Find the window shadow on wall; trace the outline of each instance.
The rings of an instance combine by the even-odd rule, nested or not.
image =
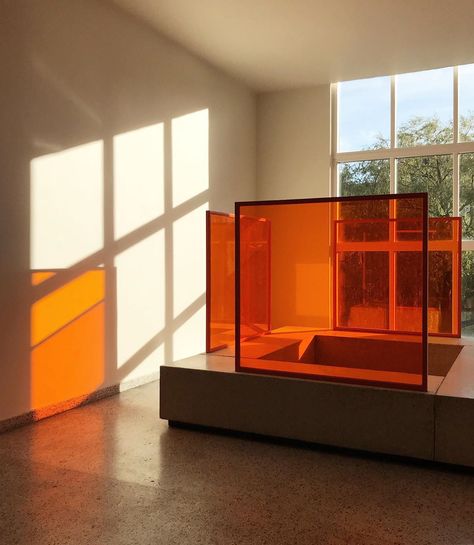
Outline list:
[[[35,158],[31,162],[31,211],[30,234],[31,290],[31,406],[37,418],[51,414],[51,407],[68,400],[75,404],[82,404],[97,390],[123,383],[134,384],[158,376],[159,365],[203,351],[205,335],[205,214],[209,199],[209,109],[202,109],[100,140]]]

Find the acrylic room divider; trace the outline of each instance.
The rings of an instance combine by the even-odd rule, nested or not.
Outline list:
[[[425,193],[380,196],[237,203],[238,216],[216,212],[207,212],[207,304],[206,351],[236,356],[239,369],[253,359],[254,367],[247,365],[246,370],[296,374],[316,378],[319,371],[325,379],[365,382],[412,388],[420,387],[413,371],[413,354],[423,343],[425,321],[428,334],[435,336],[460,337],[460,317],[461,229],[460,218],[426,218],[424,207]],[[428,288],[425,283],[424,238],[427,242]],[[378,352],[379,362],[371,361],[370,354]],[[238,306],[234,303],[236,289],[239,295]],[[272,369],[268,362],[272,358],[275,363]],[[240,339],[236,347],[236,328]],[[307,364],[322,365],[320,369]],[[240,317],[235,321],[235,310]]]
[[[419,240],[421,219],[403,216],[403,211],[400,206],[396,217],[377,219],[378,230],[374,230],[374,219],[351,218],[351,206],[341,205],[339,219],[335,220],[334,271],[335,330],[370,330],[392,332],[421,332],[421,308],[417,299],[419,294],[412,280],[422,274],[421,264],[415,254]],[[460,307],[461,275],[461,219],[457,217],[429,218],[428,229],[429,294],[428,299],[428,333],[433,336],[461,337]]]
[[[428,288],[428,223],[426,194],[398,195],[236,203],[236,370],[243,371],[427,390]],[[245,335],[249,322],[246,310],[256,293],[262,295],[261,277],[252,253],[252,248],[260,242],[253,226],[257,222],[267,222],[271,229],[270,294],[270,326],[267,331],[259,330],[260,324],[253,324],[254,336]],[[415,321],[416,327],[398,329],[390,322],[391,298],[399,323]],[[349,323],[347,330],[338,330],[338,322],[343,325]]]
[[[234,346],[235,337],[235,223],[233,215],[224,213],[207,211],[206,216],[206,345],[206,352],[212,352]]]
[[[206,215],[207,260],[206,289],[206,352],[225,350],[227,355],[234,355],[235,351],[235,222],[233,214],[208,211]],[[242,241],[242,247],[246,247],[246,254],[252,264],[252,276],[242,278],[248,296],[241,308],[241,335],[248,339],[270,331],[270,224],[266,219],[248,217],[241,220],[245,227],[246,238]]]

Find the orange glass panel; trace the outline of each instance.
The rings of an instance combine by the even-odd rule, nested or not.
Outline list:
[[[240,282],[241,286],[240,313],[240,337],[244,339],[267,333],[270,329],[270,234],[271,225],[267,219],[242,216],[240,220]]]
[[[428,244],[429,274],[428,323],[429,334],[435,336],[453,336],[460,337],[461,333],[460,323],[461,291],[460,273],[461,269],[461,219],[457,217],[443,217],[441,218],[429,218],[429,240]],[[397,278],[396,282],[400,282],[396,311],[396,329],[410,331],[420,331],[421,325],[421,313],[410,304],[408,300],[414,296],[409,294],[411,278],[420,274],[421,266],[418,258],[413,255],[399,255],[397,263]],[[420,220],[400,218],[397,223],[397,241],[403,242],[421,239]]]
[[[241,332],[236,352],[236,370],[373,384],[404,388],[425,390],[427,383],[427,198],[426,194],[384,196],[241,203],[236,203],[237,228],[239,248],[236,265],[237,281],[237,329]],[[246,306],[266,289],[261,271],[263,260],[255,261],[252,254],[262,237],[251,229],[249,218],[260,221],[264,219],[271,228],[269,325],[269,329],[255,327],[252,337],[245,334],[248,323]],[[407,301],[415,307],[421,319],[419,330],[401,334],[394,329],[397,296],[399,302]],[[414,253],[417,267],[411,280],[410,293],[406,285],[399,297],[394,288],[394,277],[409,271],[401,260],[397,269],[395,243],[397,252]],[[416,221],[417,235],[416,240],[397,241],[396,206],[406,200],[400,208],[412,214],[403,218]]]
[[[336,289],[336,328],[393,332],[422,332],[422,293],[420,289],[423,270],[423,257],[421,253],[422,230],[421,205],[413,198],[401,199],[387,207],[372,205],[371,211],[377,218],[363,219],[355,217],[356,205],[340,205],[336,233],[336,251],[335,260],[338,278]],[[460,284],[461,256],[460,249],[461,237],[460,218],[429,218],[428,248],[429,270],[428,329],[431,335],[448,336],[460,336]],[[366,203],[360,210],[365,214],[370,211]]]
[[[206,339],[206,351],[210,352],[227,347],[233,352],[235,335],[235,227],[234,216],[217,212],[208,211],[206,215],[207,227],[207,308]]]
[[[338,276],[337,295],[338,327],[365,329],[380,329],[385,330],[389,328],[389,252],[376,251],[372,252],[360,251],[346,251],[337,253]]]
[[[461,252],[462,230],[461,218],[457,217],[429,218],[429,288],[428,313],[433,315],[433,319],[429,319],[429,333],[433,335],[455,336],[461,337],[461,262],[462,256]]]

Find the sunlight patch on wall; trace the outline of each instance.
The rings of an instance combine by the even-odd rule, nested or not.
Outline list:
[[[52,269],[69,267],[101,249],[103,244],[103,141],[97,141],[63,151],[35,158],[31,162],[31,206],[30,261],[32,269]]]
[[[206,311],[205,306],[203,306],[189,318],[180,326],[176,330],[173,334],[173,359],[174,361],[188,357],[205,351],[205,327]]]
[[[162,229],[161,231],[136,244],[116,257],[115,263],[117,272],[117,362],[119,368],[126,364],[145,346],[165,328],[165,258],[164,233]],[[140,359],[132,374],[146,374],[158,371],[158,365],[163,362],[163,353],[161,345]]]
[[[173,223],[173,313],[174,319],[206,291],[206,249],[205,212],[208,207],[206,203],[177,220]]]
[[[207,108],[190,114],[172,119],[172,171],[173,175],[172,202],[175,207],[208,189],[209,185],[209,112]]]
[[[119,238],[163,214],[164,210],[164,136],[163,123],[154,125],[115,136],[113,140],[114,150],[114,197],[115,237]]]

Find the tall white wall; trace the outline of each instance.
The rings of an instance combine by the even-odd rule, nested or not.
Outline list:
[[[0,69],[1,77],[0,144],[0,421],[118,383],[147,380],[156,376],[160,364],[204,350],[205,303],[204,209],[231,211],[235,200],[255,199],[256,152],[255,147],[256,98],[251,91],[108,3],[97,0],[40,0],[0,1]],[[45,275],[32,278],[33,269],[45,269]]]
[[[321,197],[330,195],[330,85],[324,85],[301,89],[266,93],[258,95],[257,122],[257,193],[259,199],[279,199]]]

